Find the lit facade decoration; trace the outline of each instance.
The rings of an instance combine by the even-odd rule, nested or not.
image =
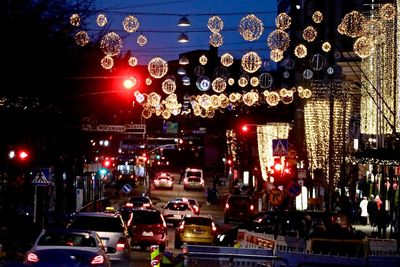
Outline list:
[[[258,150],[260,165],[261,172],[263,180],[267,180],[268,176],[267,170],[272,166],[274,162],[273,151],[272,143],[273,143],[272,139],[287,139],[289,134],[290,126],[288,123],[269,123],[265,125],[257,125],[257,138]]]
[[[260,38],[264,30],[263,22],[256,16],[254,14],[250,14],[242,18],[239,24],[239,32],[246,41],[254,41]]]
[[[159,57],[155,57],[149,62],[148,67],[149,74],[154,78],[161,78],[166,74],[168,70],[168,66],[167,62],[163,59]]]
[[[102,39],[100,43],[100,47],[106,55],[111,56],[116,56],[120,54],[123,44],[122,40],[118,34],[114,32],[110,32],[106,34],[105,34]]]
[[[232,161],[236,161],[237,159],[237,154],[238,150],[237,143],[237,135],[235,131],[231,130],[227,130],[226,133],[227,151],[228,155],[231,157]]]
[[[347,35],[347,36],[355,38],[355,37],[359,37],[362,35],[364,28],[365,18],[360,12],[356,11],[353,11],[345,15],[341,22],[338,26],[338,31],[340,34]]]
[[[394,4],[386,3],[388,4],[385,4],[380,8],[379,13],[380,17],[384,20],[393,20],[396,16],[396,7],[392,5]]]
[[[281,30],[285,30],[289,29],[289,28],[291,24],[291,17],[285,13],[280,13],[276,18],[275,20],[276,28]]]
[[[214,33],[216,33],[220,32],[223,28],[224,24],[222,19],[218,16],[213,16],[209,18],[207,25],[210,31]]]
[[[375,48],[373,40],[368,38],[364,36],[362,36],[356,40],[353,46],[353,49],[356,54],[361,58],[364,58],[369,57],[374,50]]]
[[[108,23],[108,19],[107,19],[106,15],[101,13],[100,15],[99,13],[96,19],[96,22],[99,27],[103,27]]]
[[[130,15],[126,17],[125,18],[122,23],[123,25],[124,30],[129,33],[132,33],[137,31],[139,27],[139,20],[134,16]]]
[[[393,30],[400,22],[391,20],[389,21],[384,21],[386,31],[384,32],[385,41],[376,46],[374,51],[369,57],[362,60],[361,67],[363,73],[361,81],[363,85],[361,89],[361,133],[364,134],[376,135],[391,134],[395,131],[400,131],[400,121],[399,123],[400,114],[399,105],[400,101],[399,78],[399,61],[393,60],[395,56],[399,60],[399,49],[397,44],[399,41],[399,33]]]
[[[82,46],[84,46],[89,43],[90,39],[88,33],[85,31],[79,31],[79,32],[75,34],[75,40],[77,44],[77,45]]]

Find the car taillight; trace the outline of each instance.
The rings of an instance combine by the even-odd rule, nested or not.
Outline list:
[[[126,245],[126,240],[122,238],[120,238],[117,244],[116,249],[118,251],[124,250]]]
[[[184,221],[180,224],[179,229],[180,230],[178,231],[183,232],[184,228],[185,221],[184,223]]]
[[[226,202],[225,209],[229,209],[229,204],[227,203]]]
[[[254,210],[254,206],[252,205],[250,205],[250,210],[253,211]]]
[[[186,177],[184,180],[184,184],[188,184],[188,179]]]
[[[149,203],[145,203],[144,205],[143,203],[143,207],[150,207],[150,204]]]
[[[133,207],[133,203],[127,203],[126,202],[125,207]]]
[[[99,256],[94,257],[92,261],[91,260],[91,265],[103,264],[104,262],[105,261],[103,256],[101,255],[97,255]]]
[[[26,262],[29,263],[35,263],[39,262],[39,260],[38,256],[34,253],[31,252],[27,254],[26,258]]]
[[[212,232],[216,232],[217,230],[217,229],[215,225],[213,221],[212,224]]]
[[[197,213],[199,211],[199,207],[195,206],[193,206],[195,212]]]
[[[200,184],[204,185],[204,181],[205,180],[201,179]]]

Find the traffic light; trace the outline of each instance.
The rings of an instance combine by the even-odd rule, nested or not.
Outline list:
[[[286,185],[291,182],[292,178],[292,171],[290,167],[288,166],[287,162],[283,162],[281,158],[275,158],[274,164],[271,167],[270,175],[273,177],[273,183],[276,185]]]
[[[244,133],[247,133],[249,129],[248,125],[244,124],[246,125],[244,125],[241,127],[241,131]]]
[[[102,163],[103,167],[108,168],[111,166],[111,161],[108,159],[104,160]]]

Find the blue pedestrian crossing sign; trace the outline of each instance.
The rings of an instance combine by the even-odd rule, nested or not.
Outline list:
[[[286,156],[288,153],[288,140],[286,139],[274,139],[272,140],[273,152],[273,156]]]
[[[50,183],[49,178],[49,173],[48,169],[40,169],[35,176],[35,177],[32,182],[33,185],[36,186],[49,186]]]

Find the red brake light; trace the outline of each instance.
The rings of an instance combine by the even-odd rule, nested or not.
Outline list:
[[[126,202],[125,207],[133,207],[133,203],[127,203]]]
[[[199,211],[199,207],[195,206],[193,206],[193,207],[196,213],[197,212]]]
[[[26,257],[26,261],[29,263],[35,263],[39,262],[39,260],[38,256],[34,253],[30,252],[31,253],[28,253]]]
[[[126,241],[122,238],[120,238],[117,244],[116,249],[118,251],[124,250],[126,245]]]
[[[91,265],[103,264],[104,262],[104,257],[101,255],[97,255],[99,256],[94,257],[92,261],[91,260]]]
[[[250,207],[251,212],[252,211],[254,210],[254,206],[252,204]]]
[[[185,222],[184,221],[180,224],[179,229],[181,232],[184,230],[184,226]]]
[[[229,205],[230,204],[226,203],[225,208],[228,209],[229,209]]]

